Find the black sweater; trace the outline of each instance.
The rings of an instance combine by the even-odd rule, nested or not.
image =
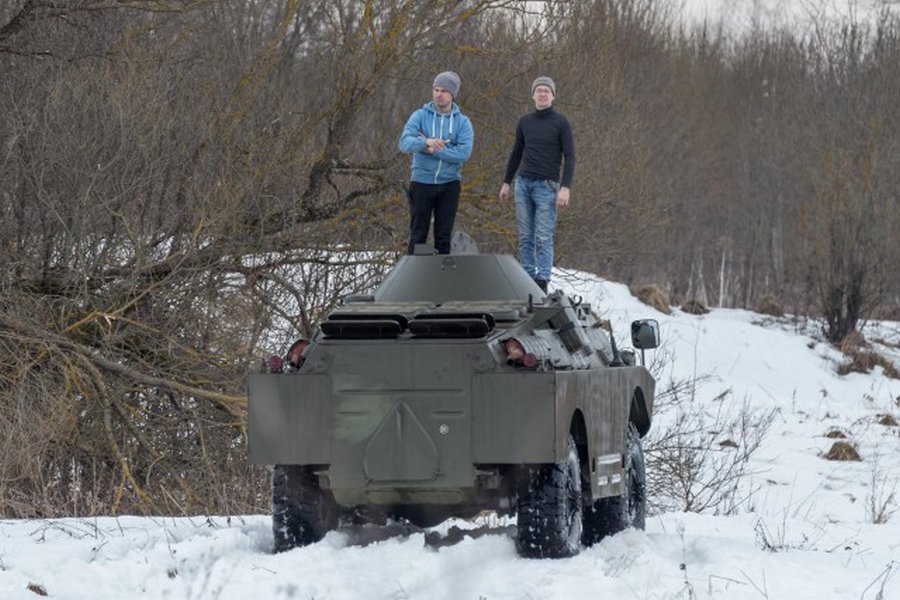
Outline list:
[[[575,164],[575,151],[572,130],[568,120],[561,114],[550,107],[542,110],[537,110],[522,117],[517,124],[515,143],[508,161],[504,182],[511,183],[517,171],[519,175],[530,178],[560,181],[562,187],[571,187]],[[559,174],[563,157],[565,158],[563,172],[561,181]]]

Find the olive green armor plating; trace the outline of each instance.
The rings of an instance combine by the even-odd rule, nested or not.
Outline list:
[[[249,377],[249,454],[252,463],[306,467],[313,489],[343,514],[370,510],[428,525],[451,516],[468,517],[484,509],[513,514],[536,469],[565,463],[574,441],[583,507],[606,497],[621,497],[626,491],[627,439],[630,425],[642,437],[651,426],[655,382],[647,370],[635,364],[634,352],[620,352],[589,306],[558,291],[545,296],[511,255],[405,255],[372,296],[349,297],[322,321],[312,339],[295,344],[283,365]],[[632,323],[632,343],[638,348],[653,348],[658,344],[658,327],[653,320]],[[569,555],[551,550],[531,553],[538,556]]]

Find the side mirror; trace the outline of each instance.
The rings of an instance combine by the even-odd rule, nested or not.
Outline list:
[[[642,350],[655,348],[659,346],[660,337],[659,336],[659,325],[657,321],[653,319],[634,320],[631,325],[631,331],[632,343],[634,347]]]

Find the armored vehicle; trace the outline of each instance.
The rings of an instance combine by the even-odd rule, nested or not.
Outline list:
[[[403,256],[372,295],[349,297],[322,320],[312,338],[297,340],[283,358],[273,356],[264,372],[248,377],[249,456],[252,463],[273,465],[273,524],[276,552],[314,543],[341,523],[384,523],[389,519],[428,528],[450,517],[470,518],[485,510],[517,516],[516,550],[523,557],[566,557],[627,526],[643,527],[645,515],[645,475],[641,439],[651,426],[655,381],[636,360],[634,351],[620,351],[589,306],[558,291],[545,295],[511,255],[456,254]],[[652,320],[640,320],[631,325],[632,346],[642,351],[658,345],[658,324]]]

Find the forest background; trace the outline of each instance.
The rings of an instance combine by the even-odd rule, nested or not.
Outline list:
[[[497,198],[517,119],[531,108],[529,84],[536,75],[551,74],[558,86],[557,106],[574,125],[578,160],[571,206],[559,215],[556,264],[662,292],[670,302],[774,310],[821,319],[824,336],[834,344],[862,343],[857,332],[866,318],[900,319],[900,21],[887,7],[874,21],[816,20],[806,30],[754,27],[735,35],[713,25],[686,27],[678,18],[678,4],[649,0],[520,1],[508,0],[282,0],[10,0],[0,4],[0,456],[0,514],[9,517],[266,512],[269,502],[266,469],[246,465],[244,376],[266,355],[280,351],[348,293],[370,290],[406,246],[408,159],[396,151],[398,134],[411,111],[430,99],[432,76],[450,68],[463,77],[459,103],[476,128],[475,152],[466,167],[457,229],[469,232],[485,252],[515,252],[513,208]]]

